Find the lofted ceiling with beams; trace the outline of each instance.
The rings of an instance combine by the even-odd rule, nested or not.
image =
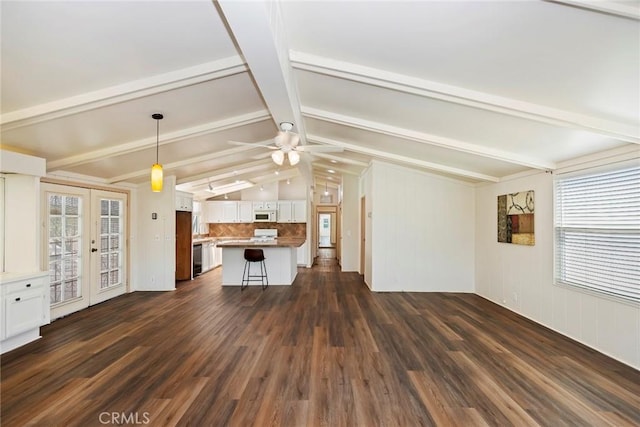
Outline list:
[[[509,175],[533,169],[552,170],[565,160],[618,147],[640,147],[640,1],[411,1],[330,2],[326,1],[247,2],[234,0],[33,2],[2,0],[1,6],[1,134],[3,147],[46,158],[48,173],[93,177],[103,183],[145,183],[156,154],[156,123],[150,115],[161,112],[159,158],[167,174],[175,175],[179,188],[202,198],[236,191],[255,185],[302,176],[310,184],[337,186],[344,174],[358,175],[376,159],[470,182],[496,182]],[[337,152],[302,152],[300,164],[275,166],[263,145],[271,143],[282,122],[292,122],[302,144],[334,147]],[[232,145],[230,141],[248,142],[256,145]]]

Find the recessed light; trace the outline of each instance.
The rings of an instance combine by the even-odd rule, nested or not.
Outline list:
[[[327,172],[334,174],[335,172],[336,171],[332,169],[328,169]]]
[[[238,179],[236,179],[235,182],[237,184],[239,184],[241,181]]]
[[[279,175],[280,171],[279,173],[279,170],[276,170],[275,173],[277,175]]]
[[[339,162],[338,161],[333,159],[331,159],[330,162],[335,164]]]

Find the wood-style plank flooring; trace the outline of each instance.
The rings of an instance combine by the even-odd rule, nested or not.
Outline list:
[[[177,292],[157,293],[141,292],[125,295],[59,320],[43,328],[44,338],[1,357],[1,426],[101,426],[111,424],[215,426],[430,426],[523,426],[534,425],[557,426],[640,426],[640,373],[474,295],[431,293],[371,293],[356,273],[339,273],[333,260],[322,259],[313,269],[302,269],[292,287],[252,287],[241,293],[239,288],[221,288],[219,269],[200,276],[197,280],[180,283]]]

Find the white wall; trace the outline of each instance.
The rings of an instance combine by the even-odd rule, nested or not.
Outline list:
[[[278,200],[307,200],[307,186],[306,182],[303,177],[296,177],[291,179],[289,184],[284,180],[278,182]]]
[[[3,221],[0,225],[3,226],[3,250],[1,254],[3,258],[1,272],[31,272],[40,271],[41,258],[40,251],[41,212],[40,207],[40,177],[46,175],[46,159],[9,151],[2,149],[0,153],[0,173],[4,174],[4,190],[2,196]]]
[[[135,191],[135,196],[132,202],[132,211],[137,214],[131,233],[132,251],[132,289],[138,291],[162,291],[175,290],[175,176],[169,176],[164,178],[163,191],[158,193],[153,193],[150,189],[149,183],[140,184]],[[152,216],[153,212],[157,213],[157,219],[153,221]]]
[[[592,294],[553,285],[554,264],[553,219],[553,175],[541,172],[531,176],[522,177],[495,184],[481,186],[476,189],[476,262],[476,293],[488,299],[634,367],[640,369],[640,307]],[[523,246],[497,242],[497,195],[526,190],[535,190],[535,246]]]
[[[345,174],[342,181],[342,190],[343,197],[342,201],[341,234],[341,271],[358,271],[359,265],[360,218],[359,213],[360,204],[359,187],[358,177]]]
[[[273,201],[278,200],[278,182],[272,182],[261,185],[256,185],[252,187],[245,189],[241,191],[241,199],[249,201]],[[261,186],[264,189],[260,190]]]
[[[374,291],[413,291],[474,292],[474,216],[475,210],[474,187],[467,183],[437,176],[398,166],[373,161],[371,170],[373,179],[372,192],[372,277],[371,286]]]
[[[41,228],[40,189],[39,177],[35,176],[16,174],[6,174],[4,196],[5,200],[4,213],[4,237],[6,244],[4,254],[4,271],[11,272],[30,272],[41,271],[41,240],[40,236]]]

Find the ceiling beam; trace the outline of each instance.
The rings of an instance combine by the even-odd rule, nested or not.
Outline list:
[[[640,144],[640,137],[637,126],[612,121],[527,102],[422,79],[365,66],[304,53],[293,51],[289,53],[293,68],[392,90],[445,101],[553,125],[584,130],[614,138],[623,141]]]
[[[368,167],[368,163],[340,156],[322,153],[313,153],[312,155],[315,157],[330,160],[334,160],[339,163],[349,164],[362,167],[364,168]]]
[[[347,150],[364,154],[387,160],[394,161],[431,170],[473,179],[492,182],[499,182],[499,178],[493,176],[435,163],[421,160],[384,151],[365,147],[358,145],[335,140],[319,136],[309,134],[307,137],[309,141],[327,144],[341,147]]]
[[[578,0],[545,0],[554,3],[563,4],[578,7],[582,9],[590,10],[605,13],[611,15],[634,19],[635,20],[640,20],[640,7],[636,1],[636,7],[620,2],[600,0],[596,1]]]
[[[159,139],[160,146],[180,141],[222,131],[263,121],[271,118],[268,111],[264,110],[260,110],[254,112],[218,121],[192,127],[169,133],[163,134]],[[134,141],[114,146],[107,147],[89,152],[76,155],[53,161],[47,163],[48,170],[54,170],[64,168],[74,167],[94,161],[127,154],[156,146],[156,138],[152,137]]]
[[[204,186],[207,187],[209,182],[214,182],[224,180],[224,179],[235,178],[244,174],[259,171],[272,166],[274,162],[262,160],[248,163],[244,163],[222,169],[215,170],[215,171],[188,177],[184,177],[177,180],[176,184],[191,184],[190,188],[196,188],[200,186]]]
[[[542,170],[553,170],[557,167],[554,162],[528,157],[505,151],[454,139],[424,133],[389,125],[344,115],[309,107],[303,107],[303,115],[307,117],[385,135],[462,152]]]
[[[277,126],[282,122],[290,122],[294,124],[294,131],[300,135],[300,144],[306,144],[306,133],[300,107],[300,102],[289,59],[289,49],[286,43],[287,37],[281,12],[279,2],[275,1],[263,2],[249,2],[233,0],[220,0],[216,2],[220,9],[247,64],[262,96]],[[311,184],[311,165],[304,157],[297,166],[309,186]]]
[[[4,131],[87,111],[144,97],[240,73],[247,71],[247,67],[240,56],[234,56],[194,66],[121,84],[86,93],[6,113],[0,116],[0,123]]]
[[[313,164],[314,175],[322,174],[326,174],[328,176],[333,176],[335,177],[340,175],[328,173],[328,169],[333,170],[338,173],[343,173],[353,175],[360,175],[361,171],[356,171],[345,168],[338,167],[334,165],[318,164]]]
[[[201,155],[175,162],[169,163],[163,165],[163,170],[166,171],[203,162],[236,154],[255,149],[260,147],[242,146],[238,146],[232,148],[211,153],[207,155]],[[140,177],[150,173],[150,168],[147,168],[112,177],[108,179],[108,183],[114,183]]]

